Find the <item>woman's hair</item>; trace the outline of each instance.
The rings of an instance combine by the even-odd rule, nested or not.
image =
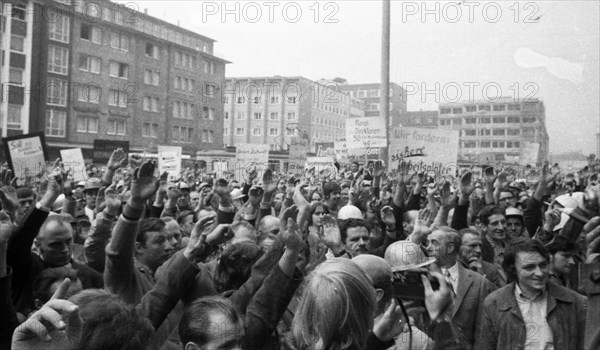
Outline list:
[[[154,328],[148,319],[141,314],[134,306],[126,303],[119,297],[106,291],[98,289],[87,289],[71,297],[70,301],[78,305],[80,315],[83,321],[82,337],[79,343],[79,349],[92,349],[96,350],[107,349],[118,349],[145,350],[149,345],[154,332]]]
[[[309,227],[313,225],[313,221],[312,217],[315,212],[318,208],[322,208],[325,213],[328,214],[329,214],[329,210],[325,204],[321,202],[319,202],[317,203],[312,205],[311,211],[309,216],[308,219],[308,225]]]
[[[375,291],[369,278],[359,266],[349,260],[343,259],[332,259],[322,263],[310,274],[305,284],[300,303],[292,323],[292,332],[295,340],[300,348],[337,350],[350,349],[364,349],[367,337],[373,326],[373,318],[376,307],[376,298]]]

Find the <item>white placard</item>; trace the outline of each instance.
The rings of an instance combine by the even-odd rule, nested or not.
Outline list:
[[[247,171],[253,168],[258,169],[260,179],[261,173],[268,167],[269,152],[270,146],[267,144],[236,144],[236,163],[234,169],[238,181],[244,181]]]
[[[423,129],[417,128],[402,128],[395,129],[391,136],[389,159],[390,169],[396,169],[401,161],[408,163],[409,167],[409,173],[418,172],[424,172],[430,175],[455,176],[457,165],[459,134],[458,130]]]
[[[521,144],[521,150],[519,159],[519,163],[523,165],[530,164],[537,164],[539,148],[540,144],[536,142],[532,142],[522,141]]]
[[[81,148],[76,148],[72,149],[68,149],[60,150],[61,159],[66,169],[70,170],[73,177],[73,181],[78,182],[87,180],[87,175],[85,162],[83,157]]]
[[[384,119],[379,117],[363,117],[359,118],[351,118],[346,121],[346,143],[349,148],[370,148],[387,147],[386,128]]]
[[[182,147],[178,146],[158,146],[158,163],[159,173],[161,174],[166,171],[169,175],[169,181],[173,181],[181,177],[181,163]]]

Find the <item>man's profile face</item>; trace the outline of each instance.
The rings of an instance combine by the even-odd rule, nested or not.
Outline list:
[[[427,243],[426,250],[428,256],[436,258],[436,262],[439,263],[443,261],[448,255],[447,248],[448,246],[443,232],[438,230],[431,233],[427,238]]]
[[[569,274],[572,265],[575,265],[575,262],[573,258],[573,254],[571,252],[559,251],[552,255],[551,257],[552,269],[555,273],[560,274]]]
[[[540,254],[536,252],[518,252],[515,261],[515,265],[518,282],[521,289],[527,289],[533,291],[541,291],[545,288],[549,278],[550,265],[548,261]]]
[[[370,237],[369,232],[366,227],[353,227],[347,229],[347,235],[345,245],[346,245],[346,249],[350,254],[354,256],[362,254],[367,254],[370,249]]]
[[[61,224],[56,222],[52,222],[45,227],[38,238],[38,247],[45,264],[52,267],[58,267],[66,265],[71,261],[71,257],[73,245],[73,232],[71,226],[68,224]]]

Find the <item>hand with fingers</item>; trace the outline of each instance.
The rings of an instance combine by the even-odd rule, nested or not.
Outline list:
[[[401,308],[395,298],[392,298],[390,303],[387,307],[382,315],[375,320],[373,328],[373,333],[380,341],[385,343],[391,341],[403,332],[403,316]]]
[[[431,225],[433,221],[432,214],[431,210],[429,208],[425,208],[420,210],[417,220],[415,222],[413,230],[411,237],[412,241],[417,244],[421,244],[432,231]]]
[[[438,290],[433,290],[430,281],[426,275],[420,275],[425,289],[425,305],[432,321],[436,321],[439,317],[443,315],[452,302],[452,293],[443,275],[438,272],[430,272],[431,278],[437,280],[440,286]]]
[[[308,187],[308,183],[304,181],[294,188],[293,200],[295,204],[298,208],[302,208],[310,206],[310,204],[303,194],[303,190]]]
[[[584,226],[583,231],[585,235],[586,243],[587,247],[586,254],[586,263],[592,263],[597,260],[598,256],[597,254],[600,254],[600,217],[594,217]]]
[[[2,206],[2,209],[8,213],[15,213],[19,207],[19,203],[15,187],[9,186],[0,187],[0,202]]]
[[[77,349],[80,340],[82,335],[83,323],[82,319],[79,314],[79,310],[78,306],[71,302],[63,299],[72,282],[67,278],[60,285],[50,300],[16,329],[13,334],[11,349],[16,350],[61,349]]]
[[[344,242],[342,242],[341,233],[340,229],[336,221],[333,217],[329,215],[325,215],[322,220],[323,224],[321,228],[318,233],[319,237],[324,244],[336,254],[337,254],[344,249]]]
[[[122,148],[117,148],[117,149],[113,151],[108,161],[107,166],[107,170],[113,172],[117,170],[122,167],[125,167],[128,163],[129,159],[128,161],[127,155]]]
[[[190,236],[186,247],[183,253],[184,257],[189,261],[194,264],[201,262],[202,256],[205,250],[206,246],[206,240],[211,228],[215,221],[215,216],[207,216],[198,221],[195,225],[192,231]]]
[[[119,214],[121,206],[121,201],[118,196],[116,190],[116,184],[112,183],[109,187],[105,189],[104,194],[104,209],[109,215],[116,216]]]
[[[257,208],[262,200],[263,199],[264,191],[262,187],[256,185],[251,187],[248,193],[249,198],[248,202],[252,207]]]
[[[393,208],[390,206],[384,206],[380,211],[380,216],[382,221],[385,225],[387,231],[395,231],[396,229],[396,220],[394,215]]]
[[[264,190],[264,197],[270,199],[276,191],[277,189],[277,181],[274,181],[273,176],[273,172],[270,168],[266,170],[265,171],[262,178],[262,186]]]
[[[159,181],[154,177],[155,165],[152,161],[146,161],[139,167],[135,169],[131,184],[129,204],[137,208],[143,208],[147,200],[152,197],[159,187]]]
[[[453,208],[456,204],[454,197],[451,192],[451,183],[448,181],[444,181],[443,185],[441,187],[440,192],[440,196],[441,206],[446,209],[449,210]]]
[[[294,204],[283,211],[280,216],[280,227],[286,227],[287,223],[288,223],[288,219],[293,218],[295,221],[299,212],[298,206]]]

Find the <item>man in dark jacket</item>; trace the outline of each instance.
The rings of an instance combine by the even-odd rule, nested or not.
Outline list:
[[[512,244],[505,257],[504,265],[510,280],[514,282],[490,294],[485,300],[480,349],[568,349],[579,350],[584,348],[584,337],[586,321],[586,301],[584,297],[570,290],[549,281],[550,258],[548,252],[540,242],[534,239]]]

